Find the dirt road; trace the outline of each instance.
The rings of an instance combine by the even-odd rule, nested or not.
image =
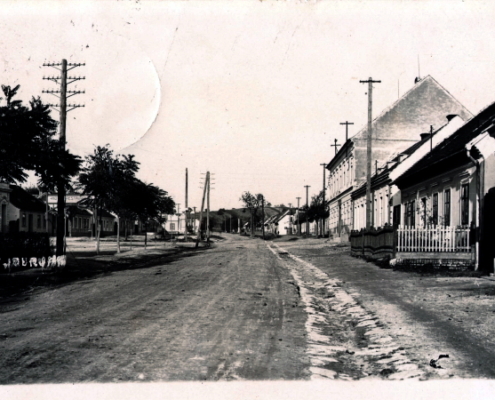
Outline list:
[[[395,347],[403,349],[409,360],[418,366],[422,379],[435,378],[495,378],[494,355],[493,347],[495,340],[495,308],[492,301],[495,291],[494,278],[427,274],[396,271],[380,268],[373,264],[348,256],[348,247],[333,246],[323,240],[310,239],[278,243],[278,249],[324,273],[326,279],[346,294],[350,303],[374,320],[384,334],[388,336]],[[343,312],[349,314],[345,309],[352,310],[352,306],[343,306]],[[387,368],[394,370],[395,366],[392,362]],[[430,365],[431,360],[435,360],[434,366]],[[439,358],[442,354],[449,357]]]
[[[225,240],[204,251],[186,251],[179,257],[164,258],[155,266],[132,266],[54,287],[36,288],[14,301],[5,298],[0,304],[0,384],[86,382],[261,380],[358,379],[385,379],[390,380],[465,377],[492,377],[492,354],[476,341],[463,342],[470,338],[465,329],[446,334],[455,326],[443,320],[442,314],[422,309],[424,303],[410,300],[419,289],[426,291],[428,285],[416,286],[410,275],[397,276],[339,253],[339,249],[317,241],[269,242],[226,234]],[[428,363],[441,354],[449,354],[449,358],[440,359],[436,369]],[[421,293],[421,299],[433,299],[433,294]],[[449,308],[452,318],[459,315]]]
[[[155,267],[120,271],[52,289],[38,291],[18,302],[1,305],[0,360],[0,384],[55,382],[88,382],[259,379],[302,379],[309,376],[305,332],[306,316],[290,274],[267,249],[261,241],[235,237],[213,249]]]

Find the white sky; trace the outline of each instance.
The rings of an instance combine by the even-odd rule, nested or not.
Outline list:
[[[351,121],[350,134],[354,134],[366,124],[367,112],[366,86],[358,82],[369,77],[382,81],[374,90],[374,116],[412,87],[418,72],[418,54],[421,76],[431,75],[472,112],[476,113],[495,100],[495,2],[485,1],[224,1],[218,2],[124,1],[2,1],[0,12],[0,84],[21,85],[21,99],[40,94],[46,102],[56,102],[57,98],[40,92],[43,88],[56,89],[55,83],[41,80],[44,75],[55,75],[57,70],[40,66],[45,62],[59,62],[63,57],[72,62],[85,62],[86,66],[73,70],[70,75],[84,75],[87,79],[71,85],[71,89],[85,89],[87,94],[71,97],[70,103],[84,103],[86,107],[69,112],[67,135],[69,147],[80,156],[92,151],[94,145],[110,144],[117,152],[134,153],[141,164],[140,178],[166,189],[184,207],[184,169],[189,168],[189,206],[199,206],[201,199],[200,176],[208,170],[215,174],[215,189],[211,194],[212,209],[238,207],[242,191],[262,192],[271,203],[296,204],[298,195],[305,201],[305,185],[310,185],[310,196],[322,189],[322,163],[329,162],[335,151],[330,146],[335,138],[343,144],[345,129],[339,122]]]

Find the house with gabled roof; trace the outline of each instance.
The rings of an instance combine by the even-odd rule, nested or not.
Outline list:
[[[286,235],[296,233],[297,229],[295,217],[295,213],[294,209],[288,209],[282,211],[278,214],[272,216],[265,220],[265,229],[269,232],[275,235],[280,235],[278,234]]]
[[[393,185],[392,181],[401,174],[406,171],[438,145],[447,139],[465,123],[461,117],[454,115],[448,115],[444,125],[434,131],[432,126],[431,131],[419,134],[420,140],[402,152],[392,157],[383,164],[375,163],[375,172],[371,178],[371,227],[380,228],[386,225],[398,226],[403,223],[401,205],[401,193],[397,186]],[[351,193],[353,212],[354,230],[366,229],[366,181]]]
[[[493,272],[495,217],[491,211],[495,206],[495,102],[463,125],[446,140],[442,142],[408,169],[394,177],[392,182],[401,190],[401,207],[403,211],[403,222],[398,232],[397,260],[447,263],[452,264],[468,264],[487,272]]]
[[[413,144],[419,141],[418,132],[428,132],[431,125],[436,126],[444,125],[446,115],[457,115],[464,120],[470,119],[473,115],[432,77],[428,76],[423,79],[418,80],[411,89],[389,107],[383,111],[372,122],[372,163],[384,164],[394,154],[401,153]],[[366,125],[355,135],[348,139],[327,165],[328,175],[326,198],[329,199],[329,217],[326,225],[331,237],[336,241],[347,240],[350,232],[354,227],[352,196],[352,192],[366,181],[367,146],[368,125]]]

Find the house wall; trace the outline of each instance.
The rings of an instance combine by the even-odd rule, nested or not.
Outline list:
[[[18,228],[20,232],[28,232],[30,228],[29,226],[30,216],[32,219],[32,227],[31,232],[46,232],[46,225],[44,225],[45,217],[45,213],[34,212],[30,211],[23,211],[18,209],[11,204],[7,208],[11,212],[7,211],[9,221],[18,221]]]
[[[329,171],[327,183],[327,188],[326,198],[330,199],[329,206],[329,216],[325,224],[325,234],[329,233],[332,238],[342,237],[347,238],[348,234],[352,228],[352,211],[350,194],[350,190],[355,183],[355,161],[353,153],[353,145],[348,151],[338,156],[340,159]]]
[[[472,221],[476,222],[476,167],[470,163],[444,174],[428,179],[416,185],[409,187],[405,187],[401,192],[401,226],[409,226],[411,218],[408,212],[408,206],[414,200],[414,218],[416,227],[422,227],[426,224],[433,224],[433,197],[435,193],[438,194],[438,225],[446,225],[445,215],[446,207],[445,203],[447,196],[446,192],[450,189],[450,221],[449,226],[470,226]],[[461,194],[462,185],[468,185],[469,195],[467,203],[469,208],[467,216],[468,218],[467,223],[462,224],[461,205],[462,205]],[[426,210],[422,199],[426,197]]]
[[[377,188],[371,192],[371,201],[373,205],[371,210],[372,212],[371,225],[376,228],[382,227],[386,224],[391,224],[392,220],[392,208],[390,198],[390,189],[389,185],[384,185],[378,188]],[[366,228],[366,194],[354,199],[353,205],[354,223],[354,230],[358,230]]]
[[[393,154],[400,153],[419,140],[418,133],[430,131],[430,126],[439,127],[445,125],[445,116],[453,114],[459,115],[465,121],[471,118],[471,114],[431,77],[426,77],[412,88],[409,93],[405,95],[387,110],[382,113],[373,123],[372,154],[372,160],[377,160],[381,163],[389,159]],[[366,180],[367,140],[367,126],[351,139],[355,140],[356,177],[358,186]]]
[[[387,109],[382,112],[373,122],[372,153],[372,160],[376,161],[381,165],[395,154],[402,152],[420,139],[419,132],[430,132],[430,126],[439,127],[446,123],[445,116],[452,114],[460,115],[460,121],[469,119],[473,116],[431,77],[426,77],[418,83],[400,99]],[[337,154],[338,160],[332,160],[333,165],[329,170],[327,197],[329,201],[330,215],[328,221],[328,228],[332,236],[341,240],[348,240],[348,232],[353,229],[359,229],[365,225],[366,218],[361,203],[353,205],[350,195],[342,194],[353,187],[358,187],[366,181],[367,161],[367,143],[368,127],[366,126],[351,138],[352,146],[348,151]],[[391,220],[389,204],[383,205],[386,194],[377,192],[373,206],[374,219],[372,223],[383,225],[384,221]]]
[[[76,215],[70,220],[68,224],[68,228],[69,236],[73,237],[82,236],[91,236],[92,216],[82,215]]]

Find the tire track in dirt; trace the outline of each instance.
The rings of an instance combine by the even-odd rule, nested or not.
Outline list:
[[[313,265],[290,253],[275,243],[267,245],[274,255],[286,265],[298,287],[308,316],[306,326],[308,341],[308,354],[311,364],[310,370],[312,374],[311,379],[339,379],[346,380],[379,377],[390,380],[415,379],[424,379],[431,376],[431,372],[422,369],[408,356],[407,352],[386,333],[377,317],[367,311],[350,295],[343,289],[340,280],[331,279],[322,271]]]

